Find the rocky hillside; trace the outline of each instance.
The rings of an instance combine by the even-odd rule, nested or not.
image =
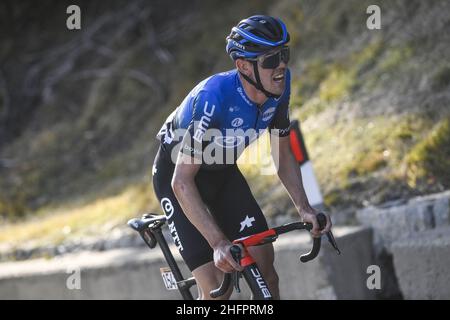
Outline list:
[[[38,4],[31,1],[18,3],[11,1],[2,4],[2,21],[14,29],[2,28],[1,75],[0,150],[1,190],[0,211],[2,216],[16,216],[26,214],[46,205],[71,201],[80,196],[94,199],[99,196],[122,190],[126,185],[140,181],[150,168],[154,149],[154,137],[163,120],[193,84],[215,70],[219,59],[226,69],[232,65],[223,54],[224,35],[236,19],[238,5],[236,1],[223,6],[219,1],[180,2],[176,5],[166,1],[112,1],[108,4],[98,1],[79,1],[82,14],[82,27],[80,31],[66,29],[68,2],[48,1]],[[251,1],[247,7],[239,5],[242,14],[250,14]],[[222,5],[221,15],[212,17],[212,12]]]
[[[450,3],[443,1],[384,1],[380,2],[381,14],[381,30],[367,30],[366,25],[368,1],[349,1],[344,4],[332,1],[305,1],[298,4],[292,0],[280,3],[273,11],[285,17],[294,36],[295,60],[291,67],[294,71],[294,93],[292,99],[293,115],[301,121],[307,144],[328,206],[336,211],[439,191],[450,188],[450,66],[448,56],[449,35],[447,31],[450,24]],[[279,190],[280,197],[284,197],[284,191]],[[269,193],[267,202],[273,202]]]
[[[92,225],[103,224],[118,211],[126,213],[114,221],[118,225],[137,211],[157,208],[150,183],[150,170],[156,146],[154,137],[163,120],[197,82],[213,73],[233,68],[231,61],[224,52],[224,39],[233,24],[246,16],[260,12],[280,16],[285,20],[291,33],[293,88],[291,99],[291,117],[300,120],[312,161],[328,206],[334,212],[450,188],[450,74],[449,51],[450,3],[446,1],[378,1],[381,11],[381,30],[369,30],[366,26],[368,1],[222,1],[77,1],[82,13],[81,30],[68,30],[66,8],[72,1],[3,1],[0,5],[1,37],[0,62],[0,215],[5,221],[13,221],[25,216],[44,221],[69,212],[75,212],[72,219],[42,227],[39,232],[25,232],[23,237],[0,238],[4,242],[29,240],[55,228],[66,227],[73,231],[83,227],[76,224],[94,211],[99,213],[88,222]],[[293,212],[288,197],[274,176],[260,176],[253,170],[246,168],[253,189],[268,215]],[[8,222],[1,233],[17,234],[17,226]]]

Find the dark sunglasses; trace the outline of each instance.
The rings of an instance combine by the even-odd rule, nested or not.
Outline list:
[[[274,69],[278,67],[282,60],[286,65],[289,61],[290,57],[290,52],[289,47],[284,47],[278,51],[274,53],[269,54],[260,56],[252,60],[256,60],[260,61],[261,67],[264,69]]]

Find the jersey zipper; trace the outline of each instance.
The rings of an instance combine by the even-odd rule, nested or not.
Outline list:
[[[261,115],[261,113],[264,108],[264,106],[267,101],[265,102],[260,106],[256,106],[257,111],[257,115],[254,127],[255,129],[256,130],[259,119]]]
[[[255,122],[254,127],[255,131],[257,129],[257,125],[259,120],[260,114],[261,116],[261,111],[259,107],[255,107],[257,108],[257,113]]]

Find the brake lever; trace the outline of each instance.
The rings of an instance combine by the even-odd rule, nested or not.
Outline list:
[[[242,257],[242,253],[240,247],[236,245],[234,245],[230,248],[230,252],[234,260],[235,260],[239,265]],[[241,292],[240,290],[239,281],[241,276],[241,272],[237,271],[234,271],[233,274],[233,282],[235,290],[239,293]]]
[[[339,256],[341,253],[338,247],[335,239],[333,235],[331,230],[326,233],[327,238],[329,242],[337,252]],[[326,225],[326,218],[324,214],[320,213],[317,215],[317,219],[320,226],[320,229],[323,229]]]
[[[237,271],[234,271],[232,274],[232,279],[234,287],[234,288],[238,294],[239,293],[241,292],[240,287],[240,283],[239,283],[241,276],[241,272]]]
[[[331,231],[330,231],[326,233],[328,240],[332,246],[337,252],[338,256],[339,254],[340,256],[341,252],[338,247],[337,244],[337,243]]]
[[[232,273],[225,273],[221,284],[219,288],[210,291],[210,296],[213,298],[217,298],[224,295],[227,291],[232,281],[233,285],[237,292],[240,292],[239,279],[241,276],[241,272],[237,271],[233,271]],[[230,248],[230,252],[232,256],[239,265],[242,256],[241,247],[234,245]]]
[[[320,250],[321,244],[321,237],[318,237],[313,239],[313,246],[310,252],[301,256],[300,261],[305,263],[315,258],[318,254]],[[326,233],[328,240],[334,249],[337,251],[338,255],[342,254],[341,253],[338,247],[335,239],[331,231],[331,230]],[[317,220],[319,225],[319,229],[322,230],[326,225],[326,218],[324,214],[322,213],[318,213],[317,216]],[[312,227],[312,225],[311,225],[306,228],[310,231]]]

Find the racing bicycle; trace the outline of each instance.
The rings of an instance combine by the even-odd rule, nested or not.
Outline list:
[[[243,271],[235,271],[231,273],[224,273],[223,280],[219,288],[212,290],[209,295],[213,298],[217,298],[225,294],[229,289],[232,284],[236,291],[240,292],[239,280],[243,276],[252,294],[252,298],[256,300],[272,300],[272,295],[267,284],[262,275],[256,263],[248,251],[248,247],[261,245],[273,242],[282,234],[297,230],[304,230],[311,231],[313,227],[311,223],[299,222],[293,222],[281,226],[275,227],[265,231],[232,241],[233,245],[229,250],[234,259],[243,267]],[[128,225],[133,229],[137,231],[149,248],[152,249],[158,244],[170,268],[161,269],[164,282],[167,289],[177,289],[184,300],[194,300],[190,288],[196,284],[195,277],[184,278],[162,232],[162,229],[167,221],[166,215],[160,215],[148,213],[139,218],[135,218],[128,221]],[[305,263],[316,258],[319,253],[321,245],[321,237],[314,237],[313,242],[312,249],[307,253],[300,256],[300,261]],[[325,234],[334,249],[341,254],[331,230]],[[320,230],[324,228],[326,224],[326,216],[320,212],[317,216]]]

